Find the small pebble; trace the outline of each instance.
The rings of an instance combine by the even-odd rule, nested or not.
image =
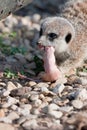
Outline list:
[[[7,91],[3,92],[3,95],[4,97],[9,96],[10,92],[8,89]]]
[[[25,121],[22,125],[22,127],[25,129],[35,129],[38,125],[36,120],[35,119],[31,119],[33,120]]]
[[[83,85],[87,85],[87,77],[81,77],[82,86]]]
[[[40,88],[41,92],[44,94],[49,93],[49,91],[47,87],[44,86]]]
[[[18,88],[14,85],[16,84],[12,84],[14,83],[10,81],[7,83],[7,90],[11,91],[12,90]]]
[[[0,118],[5,116],[5,113],[3,109],[0,109]]]
[[[7,85],[3,82],[0,82],[0,86],[5,87]]]
[[[11,124],[12,122],[12,120],[6,117],[1,117],[0,120],[0,122],[9,123]]]
[[[29,80],[28,85],[32,87],[32,86],[36,85],[36,82],[32,81],[30,81]]]
[[[34,23],[38,23],[41,17],[39,14],[35,14],[32,16],[32,20]]]
[[[73,107],[77,109],[81,109],[83,106],[83,102],[80,100],[73,100],[72,103]]]
[[[69,99],[65,99],[63,100],[58,97],[56,97],[52,99],[52,102],[60,106],[63,106],[67,104],[68,102],[69,104]]]
[[[53,103],[51,104],[49,104],[48,109],[51,110],[58,110],[59,108],[59,106]]]
[[[18,88],[22,88],[23,87],[20,83],[16,82],[17,89]]]
[[[73,110],[73,106],[62,106],[64,107],[60,107],[59,110],[63,112],[67,113]]]
[[[42,94],[40,94],[39,97],[42,101],[43,100],[45,99],[45,96]]]
[[[42,109],[43,112],[47,114],[49,111],[54,111],[59,109],[59,105],[58,107],[57,105],[53,103],[48,105],[44,104],[44,105]]]
[[[24,109],[25,108],[29,109],[30,111],[32,107],[32,105],[30,104],[23,104],[19,106]]]
[[[16,99],[9,96],[8,98],[7,96],[7,103],[3,104],[2,106],[3,108],[7,108],[13,105],[14,104],[18,103],[20,101]]]
[[[72,85],[73,84],[82,84],[81,80],[78,76],[74,75],[70,75],[67,80],[67,83]]]
[[[27,108],[17,108],[17,112],[21,115],[24,116],[28,116],[30,114],[30,110]]]
[[[39,99],[35,100],[33,102],[34,107],[39,107],[42,103],[43,102]]]
[[[64,115],[63,114],[61,111],[48,111],[48,114],[55,118],[59,119],[60,118]]]
[[[57,94],[61,95],[61,94],[63,91],[65,87],[66,86],[62,84],[58,84],[53,88],[53,92]]]
[[[24,64],[26,63],[26,60],[24,56],[20,53],[16,53],[14,57],[21,63]]]
[[[0,123],[0,130],[16,130],[16,128],[12,125],[5,123]]]
[[[80,77],[87,77],[87,72],[85,72],[79,71],[78,74]]]
[[[22,88],[15,89],[11,91],[10,95],[14,97],[17,96],[21,96],[29,92],[30,92],[31,89],[28,87],[20,87]]]
[[[45,96],[44,102],[51,102],[52,100],[52,98],[47,96],[46,98]]]
[[[47,83],[41,82],[37,84],[37,87],[42,88],[43,87],[48,88],[49,86]]]
[[[32,101],[34,101],[38,100],[39,96],[38,94],[33,94],[28,98]]]
[[[22,124],[26,121],[26,117],[25,116],[21,116],[18,120],[18,124]]]
[[[31,114],[37,115],[41,114],[40,113],[39,109],[34,108],[31,110]]]
[[[17,105],[12,105],[11,108],[12,110],[16,111],[17,107]]]
[[[81,101],[87,100],[87,91],[84,87],[84,89],[78,90],[76,93],[76,99],[78,99],[83,100]]]
[[[19,117],[19,116],[16,112],[12,111],[14,112],[10,112],[7,117],[8,119],[13,120],[20,118]]]

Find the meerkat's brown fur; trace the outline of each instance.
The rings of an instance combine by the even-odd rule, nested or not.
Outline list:
[[[66,70],[70,68],[70,67],[73,68],[80,66],[83,62],[84,59],[87,58],[87,0],[79,0],[75,1],[67,2],[65,6],[64,6],[60,15],[63,17],[64,17],[70,21],[74,27],[75,29],[75,37],[73,41],[71,42],[69,46],[72,53],[72,58],[68,60],[65,60],[67,61],[63,64],[60,65],[63,66],[64,70]]]

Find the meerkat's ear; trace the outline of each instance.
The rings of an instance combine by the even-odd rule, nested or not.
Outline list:
[[[65,37],[65,40],[68,45],[75,37],[75,30],[71,23],[67,23],[69,24],[71,29],[70,28],[70,33],[69,31]]]
[[[70,33],[68,33],[65,38],[65,40],[67,44],[71,41],[72,37],[72,34]]]

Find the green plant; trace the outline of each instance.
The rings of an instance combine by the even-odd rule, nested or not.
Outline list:
[[[14,46],[4,44],[4,42],[3,42],[5,37],[8,37],[10,40],[16,38],[17,37],[17,33],[15,32],[11,32],[10,34],[8,33],[4,33],[0,34],[0,48],[1,52],[7,55],[13,55],[17,53],[20,53],[25,54],[27,52],[27,48],[23,47],[25,46],[20,46],[12,47]]]
[[[6,78],[16,78],[17,76],[17,74],[16,73],[11,71],[12,70],[6,69],[5,68],[4,75]]]
[[[9,35],[9,37],[14,38],[18,37],[17,36],[17,33],[15,32],[11,32]]]
[[[9,53],[11,54],[9,55],[13,55],[17,53],[25,54],[27,51],[27,49],[25,47],[21,46],[19,47],[10,47]]]
[[[37,56],[35,56],[34,59],[34,61],[36,65],[36,69],[34,69],[35,73],[37,74],[42,71],[44,71],[43,65],[43,61]]]
[[[27,51],[27,49],[26,48],[22,46],[18,47],[14,47],[7,45],[3,44],[3,42],[0,42],[0,48],[1,52],[7,55],[15,55],[17,53],[25,54]],[[1,40],[0,39],[0,41],[1,41]]]
[[[87,69],[84,65],[83,67],[80,67],[76,69],[76,74],[77,76],[79,72],[83,72],[87,73]]]

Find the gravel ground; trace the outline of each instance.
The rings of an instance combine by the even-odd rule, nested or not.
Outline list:
[[[82,67],[77,70],[75,75],[66,76],[62,81],[57,81],[52,83],[48,82],[44,82],[39,78],[38,73],[43,71],[42,63],[43,64],[41,55],[36,45],[37,40],[39,35],[40,23],[43,17],[51,15],[51,9],[46,10],[43,12],[42,6],[35,3],[29,6],[18,12],[14,15],[10,15],[10,16],[0,23],[0,130],[51,130],[49,129],[56,130],[87,130],[87,73],[87,65],[85,62],[83,67]],[[23,10],[26,12],[26,17],[23,12],[23,16],[19,16]],[[43,6],[45,9],[46,5]]]

